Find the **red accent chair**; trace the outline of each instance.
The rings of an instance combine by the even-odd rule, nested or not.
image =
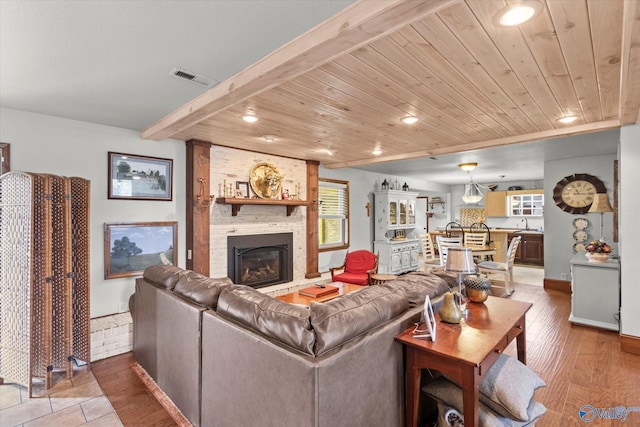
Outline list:
[[[377,273],[378,267],[378,255],[366,250],[359,250],[352,252],[347,252],[343,266],[330,268],[332,281],[337,282],[342,282],[360,285],[371,285],[371,275]],[[337,270],[345,270],[341,274],[336,274]]]

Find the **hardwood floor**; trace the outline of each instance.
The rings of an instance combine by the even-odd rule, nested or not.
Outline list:
[[[166,411],[147,389],[136,374],[131,368],[131,364],[135,361],[133,354],[130,352],[91,363],[92,371],[104,394],[108,398],[121,421],[124,426],[154,426],[161,427],[178,426]]]
[[[542,286],[516,284],[516,290],[511,299],[532,302],[533,306],[527,315],[527,364],[549,384],[536,392],[535,398],[547,407],[547,413],[536,423],[537,427],[585,426],[585,422],[579,418],[579,410],[584,405],[590,405],[595,408],[640,407],[640,356],[621,352],[617,332],[608,331],[571,324],[568,320],[570,309],[570,295],[556,291],[545,291]],[[102,389],[125,426],[143,426],[147,425],[166,426],[176,425],[166,412],[146,390],[130,367],[133,357],[131,353],[92,363],[92,370]],[[640,412],[630,412],[624,425],[640,425]],[[594,426],[618,425],[620,420],[603,421],[596,417],[590,424]],[[507,353],[515,356],[515,342],[507,348]]]

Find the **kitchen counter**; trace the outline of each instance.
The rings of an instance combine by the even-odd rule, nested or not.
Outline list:
[[[493,256],[495,262],[504,262],[506,259],[506,254],[511,235],[530,236],[539,236],[543,239],[544,232],[531,229],[532,230],[504,228],[490,228],[491,240],[492,240],[491,245],[496,251],[496,255]],[[543,257],[542,251],[542,243],[536,243],[536,249],[533,251],[535,260],[530,261],[522,260],[518,261],[536,265],[541,265],[544,263],[539,259]],[[435,231],[429,233],[431,236],[432,240],[436,245],[436,240],[435,236],[441,235],[441,236],[445,235],[445,230]],[[516,254],[521,254],[523,248],[520,248]],[[522,247],[524,247],[525,243],[522,243]]]

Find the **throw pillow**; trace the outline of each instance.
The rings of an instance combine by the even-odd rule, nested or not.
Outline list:
[[[481,402],[479,405],[479,425],[486,427],[523,427],[532,425],[540,417],[546,413],[546,407],[538,402],[531,400],[527,407],[527,421],[518,420],[503,416],[491,410],[488,406]],[[442,404],[455,408],[458,412],[463,413],[463,398],[462,389],[445,378],[441,377],[423,387],[423,392],[437,401]]]
[[[520,362],[517,358],[502,353],[489,370],[480,385],[480,400],[501,415],[524,421],[528,421],[527,409],[536,389],[547,385],[531,368]]]

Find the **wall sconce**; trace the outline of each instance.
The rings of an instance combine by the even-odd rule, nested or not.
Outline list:
[[[198,178],[198,182],[200,183],[200,193],[196,196],[196,200],[198,204],[202,207],[209,207],[216,196],[212,195],[206,196],[207,192],[205,186],[207,180],[204,178]]]

